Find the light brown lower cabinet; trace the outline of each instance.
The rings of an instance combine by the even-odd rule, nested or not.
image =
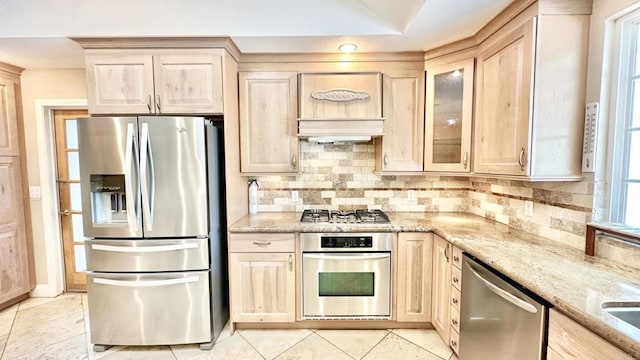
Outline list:
[[[431,309],[432,311],[432,324],[445,343],[449,344],[451,328],[450,323],[450,315],[451,273],[452,265],[450,260],[451,254],[451,244],[441,237],[434,235],[433,248],[432,301]]]
[[[397,273],[397,295],[396,318],[398,322],[427,322],[431,321],[431,303],[432,261],[433,233],[399,233],[398,238]]]
[[[566,360],[570,359],[591,360],[628,360],[634,358],[602,338],[558,311],[551,309],[549,312],[549,334],[547,360]]]
[[[229,277],[231,318],[231,322],[295,322],[295,234],[266,234],[233,234],[229,235],[230,253],[229,261],[230,273]]]

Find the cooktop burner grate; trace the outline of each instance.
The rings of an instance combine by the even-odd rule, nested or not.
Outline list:
[[[360,209],[345,211],[318,209],[308,209],[303,212],[300,220],[301,222],[310,223],[320,223],[324,222],[335,223],[344,223],[355,224],[359,223],[372,224],[386,224],[390,223],[388,216],[383,211],[376,209],[371,210],[365,209]]]

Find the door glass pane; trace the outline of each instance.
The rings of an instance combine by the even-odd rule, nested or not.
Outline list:
[[[72,214],[72,221],[73,241],[76,242],[84,242],[84,241],[82,215],[83,214]]]
[[[74,152],[68,152],[67,154],[68,168],[68,172],[69,180],[80,180],[79,163],[79,157],[78,152],[72,151]]]
[[[640,227],[640,201],[637,200],[640,199],[640,183],[628,183],[626,201],[625,224],[629,226],[636,227]]]
[[[629,164],[628,178],[638,180],[640,180],[640,130],[630,132],[630,143],[628,164]]]
[[[75,272],[85,272],[86,270],[85,250],[84,245],[74,245]]]
[[[319,275],[319,296],[374,296],[374,272],[321,272]]]
[[[73,184],[69,184],[70,188],[71,206],[71,210],[76,211],[81,211],[81,195],[80,184],[76,183],[71,183]]]
[[[70,120],[65,120],[66,138],[66,147],[69,148],[74,148],[72,149],[78,148],[78,142],[77,131],[76,120],[74,119],[68,119]]]
[[[463,68],[452,72],[440,74],[434,76],[434,111],[433,115],[434,119],[433,128],[433,163],[459,163],[461,159],[462,122],[463,92]]]

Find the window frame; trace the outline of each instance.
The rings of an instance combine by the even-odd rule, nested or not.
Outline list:
[[[632,128],[633,102],[634,91],[633,86],[633,80],[640,82],[640,38],[640,9],[636,9],[630,13],[617,19],[615,23],[615,49],[613,61],[611,96],[612,109],[609,127],[609,148],[607,154],[608,171],[607,178],[609,182],[609,200],[608,204],[609,216],[609,221],[624,224],[626,220],[627,202],[627,183],[640,183],[640,179],[629,179],[628,175],[630,160],[631,133],[635,131],[640,132],[640,127]],[[640,99],[636,105],[640,107]]]

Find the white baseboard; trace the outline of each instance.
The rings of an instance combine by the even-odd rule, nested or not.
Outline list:
[[[57,290],[53,287],[51,285],[45,284],[39,284],[31,291],[30,296],[33,297],[55,297],[61,294],[63,292]]]

